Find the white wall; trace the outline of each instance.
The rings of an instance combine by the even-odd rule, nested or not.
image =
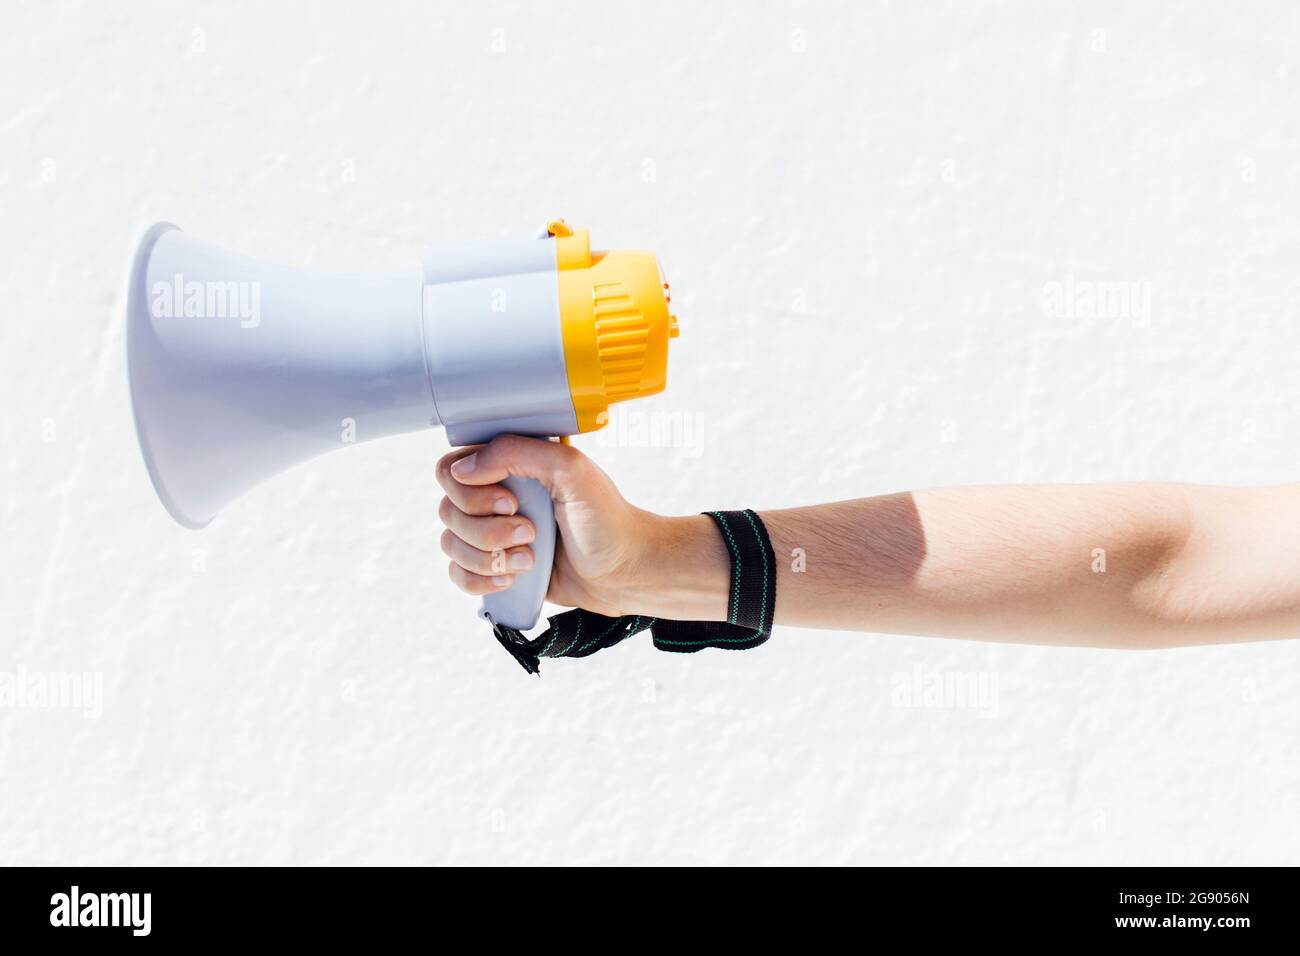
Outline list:
[[[444,575],[431,464],[446,445],[435,433],[344,450],[270,482],[197,535],[174,526],[153,497],[132,433],[122,365],[121,281],[135,233],[155,218],[259,257],[318,268],[380,269],[413,266],[424,242],[529,232],[552,213],[591,227],[598,246],[651,246],[666,260],[682,322],[666,393],[633,411],[676,414],[702,429],[696,447],[650,449],[579,440],[640,504],[669,512],[786,505],[941,484],[1139,479],[1250,483],[1294,480],[1300,436],[1300,58],[1300,14],[1292,4],[655,3],[59,4],[6,4],[0,29],[0,391],[0,671],[102,673],[102,710],[0,707],[0,863],[499,862],[1300,863],[1300,684],[1294,643],[1128,654],[779,629],[759,652],[672,657],[641,641],[528,678],[495,645]],[[1044,292],[1067,283],[1138,282],[1151,308],[1095,318],[1054,314]],[[900,707],[907,685],[969,674],[986,680],[984,707]]]

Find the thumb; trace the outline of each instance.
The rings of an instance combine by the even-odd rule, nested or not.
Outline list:
[[[458,460],[451,465],[451,473],[458,482],[468,485],[482,485],[498,483],[508,476],[528,477],[538,480],[556,501],[562,502],[575,497],[582,483],[586,460],[577,450],[555,441],[511,435],[501,435],[473,453]]]

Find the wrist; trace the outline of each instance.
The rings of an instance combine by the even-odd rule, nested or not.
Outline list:
[[[639,559],[631,569],[622,591],[624,613],[681,621],[726,621],[730,582],[730,557],[714,522],[706,515],[671,517],[645,513],[641,530],[643,545]]]

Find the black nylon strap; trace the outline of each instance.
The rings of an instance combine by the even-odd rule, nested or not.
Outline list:
[[[549,628],[531,641],[517,630],[494,624],[493,631],[499,642],[530,673],[539,674],[541,657],[586,657],[649,628],[655,648],[668,652],[693,653],[707,647],[741,650],[757,647],[770,637],[776,590],[776,564],[770,540],[761,518],[751,510],[707,513],[716,524],[730,554],[731,568],[727,622],[674,621],[641,616],[609,617],[577,608],[548,618]]]

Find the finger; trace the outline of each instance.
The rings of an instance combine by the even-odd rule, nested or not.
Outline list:
[[[489,552],[480,550],[471,546],[448,530],[443,532],[440,543],[442,552],[467,571],[488,577],[504,574],[519,573],[530,569],[534,562],[532,551],[527,546]]]
[[[514,494],[500,484],[477,486],[463,484],[455,479],[451,471],[452,463],[474,452],[470,449],[459,449],[441,458],[436,467],[437,481],[455,506],[465,513],[473,515],[514,515],[518,509],[518,502]]]
[[[443,498],[439,507],[439,516],[446,528],[470,545],[483,551],[505,550],[517,546],[531,543],[535,537],[535,528],[527,518],[522,516],[479,516],[469,515],[459,509],[447,498]]]
[[[481,595],[495,593],[508,589],[515,579],[510,575],[503,575],[487,577],[469,572],[453,561],[449,563],[449,577],[458,588],[471,595]]]
[[[450,464],[451,474],[459,483],[478,486],[499,483],[510,475],[534,478],[541,482],[556,500],[564,501],[587,465],[587,459],[575,449],[561,443],[512,435],[503,435],[468,455],[460,458]]]

